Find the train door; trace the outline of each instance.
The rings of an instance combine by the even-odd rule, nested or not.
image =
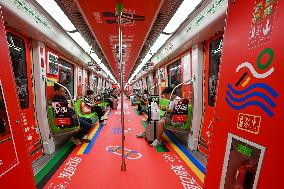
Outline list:
[[[205,58],[204,67],[205,71],[204,80],[204,106],[203,125],[200,137],[199,150],[205,155],[209,154],[208,153],[208,148],[210,144],[211,140],[212,130],[213,129],[212,125],[214,121],[215,113],[215,103],[216,89],[218,78],[219,68],[222,48],[222,44],[223,36],[219,35],[206,43],[205,50]]]
[[[153,72],[153,83],[154,87],[153,91],[151,91],[152,94],[157,95],[159,94],[159,90],[158,86],[159,88],[158,83],[158,72],[160,71],[157,70]]]
[[[20,112],[23,122],[27,148],[28,150],[31,161],[33,162],[43,155],[43,148],[40,134],[38,126],[35,117],[34,102],[34,98],[32,68],[32,64],[30,54],[30,44],[27,38],[7,29],[7,38],[13,70],[14,76],[16,82],[16,86],[21,109]]]
[[[166,78],[165,74],[166,76],[165,69],[166,68],[162,67],[159,69],[159,80],[161,84],[159,88],[161,92],[162,90],[163,92],[163,90],[166,86]]]
[[[93,86],[92,84],[93,89],[95,92],[96,93],[97,93],[98,79],[98,77],[97,76],[93,76]]]
[[[0,8],[0,57],[1,61],[0,64],[1,68],[0,77],[0,153],[0,184],[1,188],[20,188],[24,186],[26,188],[36,188],[34,182],[32,170],[29,159],[23,134],[23,129],[22,122],[20,121],[22,117],[20,113],[19,101],[17,99],[17,95],[14,76],[13,78],[11,61],[9,55],[9,51],[5,33],[4,22]]]
[[[89,71],[87,71],[87,76],[85,80],[85,81],[87,87],[87,89],[91,89],[90,84],[91,76],[91,72]]]
[[[77,69],[77,94],[78,98],[81,98],[83,94],[82,90],[83,78],[83,71],[82,67],[78,66]]]

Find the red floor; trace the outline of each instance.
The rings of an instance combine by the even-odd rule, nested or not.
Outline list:
[[[135,134],[141,132],[143,128],[141,123],[142,117],[136,115],[132,107],[127,100],[124,104],[125,110],[125,129],[129,129],[125,134],[126,139],[125,148],[132,150],[136,150],[127,155],[130,157],[126,159],[127,172],[120,171],[121,163],[121,155],[106,151],[111,149],[116,150],[115,147],[121,145],[121,135],[119,131],[120,123],[120,110],[112,110],[105,125],[102,129],[89,154],[77,155],[80,146],[77,147],[52,177],[44,188],[75,188],[73,189],[94,188],[105,189],[116,188],[143,189],[148,188],[175,189],[182,188],[201,189],[202,183],[197,177],[179,157],[169,145],[167,145],[171,152],[157,152],[155,148],[150,147],[145,140],[136,138]]]

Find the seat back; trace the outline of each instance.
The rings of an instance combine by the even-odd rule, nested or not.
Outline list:
[[[94,112],[95,113],[86,114],[82,114],[81,110],[80,105],[82,101],[83,100],[79,99],[74,103],[74,109],[77,115],[80,117],[91,119],[93,123],[96,121],[97,114]]]
[[[168,107],[169,105],[169,100],[162,98],[160,98],[159,103],[160,106]],[[166,111],[167,110],[160,110],[160,117],[163,117],[165,115]]]
[[[80,126],[79,125],[77,126],[70,125],[70,127],[61,127],[55,123],[55,120],[53,108],[52,106],[48,106],[48,111],[49,125],[52,133],[56,134],[61,133],[69,133],[73,131],[76,131],[80,129]]]

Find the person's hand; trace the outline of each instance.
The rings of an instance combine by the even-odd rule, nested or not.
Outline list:
[[[171,113],[173,112],[173,109],[168,109],[168,112]]]

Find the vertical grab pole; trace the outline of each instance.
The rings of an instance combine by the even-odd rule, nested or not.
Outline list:
[[[126,166],[124,152],[125,151],[124,148],[125,137],[124,132],[124,119],[123,102],[123,71],[122,48],[122,37],[121,20],[122,12],[123,6],[122,8],[122,3],[118,3],[117,6],[118,17],[119,31],[119,57],[120,75],[120,86],[121,104],[121,117],[122,135],[122,158],[121,171],[126,171]]]

